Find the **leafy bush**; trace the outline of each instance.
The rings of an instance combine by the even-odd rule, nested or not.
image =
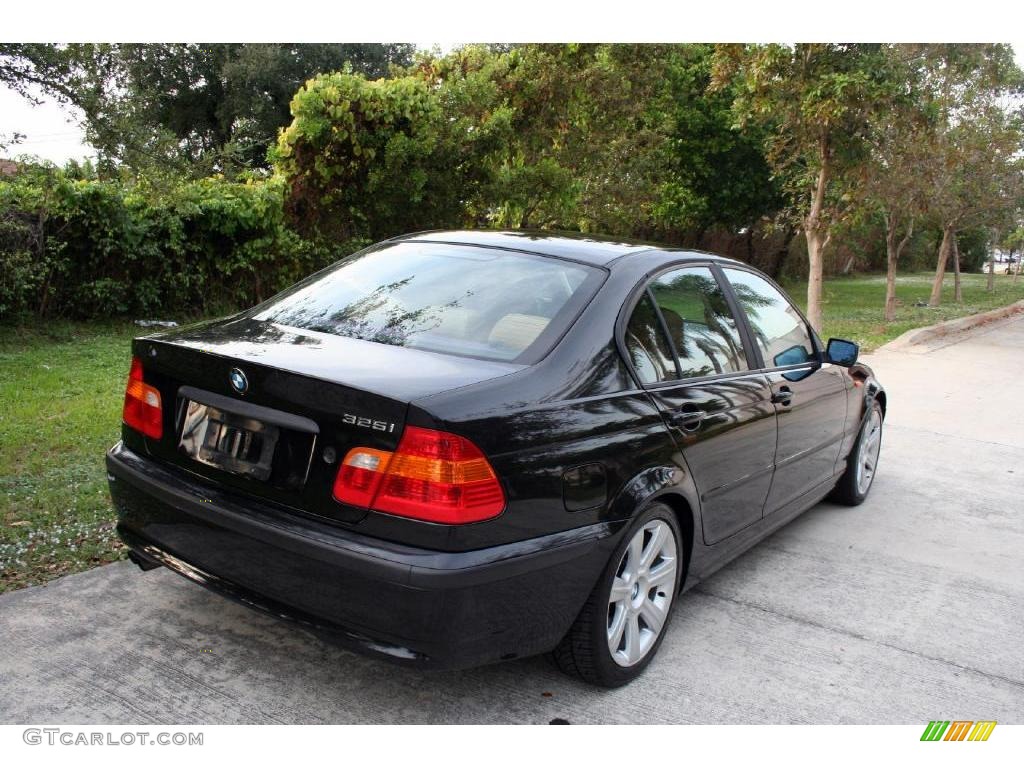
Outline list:
[[[680,242],[688,232],[723,225],[731,232],[756,223],[782,205],[778,187],[773,184],[757,136],[742,137],[732,128],[731,92],[707,93],[712,57],[711,46],[529,44],[509,48],[468,45],[443,56],[423,55],[405,73],[373,81],[349,72],[323,74],[309,80],[292,101],[293,122],[282,133],[272,156],[276,171],[286,179],[285,211],[304,236],[379,239],[410,231],[459,225],[573,230]]]
[[[328,264],[352,246],[347,242],[331,246],[306,241],[284,224],[283,184],[279,178],[234,183],[215,178],[181,184],[159,193],[117,181],[73,178],[74,174],[47,167],[29,167],[0,185],[0,320],[28,315],[85,318],[129,314],[139,316],[200,314],[222,308],[248,305],[264,299],[308,273]]]
[[[450,183],[451,165],[444,152],[444,123],[436,96],[420,79],[405,77],[372,81],[346,71],[316,76],[298,91],[292,103],[293,123],[282,133],[273,156],[277,168],[289,182],[286,210],[301,232],[308,236],[346,240],[361,238],[375,240],[409,231],[458,221],[461,207],[457,194]]]

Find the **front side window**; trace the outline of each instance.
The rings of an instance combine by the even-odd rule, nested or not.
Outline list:
[[[746,370],[747,366],[743,347],[737,325],[721,287],[708,267],[688,267],[667,272],[654,280],[650,287],[659,307],[680,362],[682,378],[694,378]]]
[[[746,314],[766,367],[772,368],[804,363],[814,359],[815,349],[805,322],[787,298],[774,286],[762,277],[746,271],[730,269],[724,269],[740,305]]]
[[[355,255],[256,309],[254,319],[396,346],[503,361],[531,362],[547,352],[593,295],[603,279],[603,271],[572,262],[524,253],[446,244],[403,242]]]

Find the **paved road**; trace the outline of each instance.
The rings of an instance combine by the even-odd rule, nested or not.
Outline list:
[[[879,353],[870,360],[889,390],[890,414],[884,437],[882,466],[869,502],[855,510],[822,503],[682,598],[659,656],[641,681],[615,692],[595,690],[561,676],[540,658],[454,674],[402,670],[334,648],[293,626],[238,607],[162,569],[145,574],[124,562],[0,597],[0,722],[144,723],[234,722],[512,722],[545,723],[560,717],[575,723],[924,723],[933,719],[987,719],[1024,724],[1024,418],[1006,395],[1024,383],[1024,317],[924,348]]]

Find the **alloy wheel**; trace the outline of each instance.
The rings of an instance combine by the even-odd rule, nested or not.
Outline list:
[[[866,494],[872,483],[876,472],[880,452],[882,425],[881,412],[877,408],[872,408],[871,414],[862,434],[858,451],[856,480],[858,493],[862,495]]]
[[[644,525],[633,535],[619,563],[611,589],[608,606],[607,627],[608,647],[612,657],[619,666],[630,667],[641,661],[651,650],[665,625],[674,594],[678,564],[676,539],[670,526],[663,520],[655,518]]]

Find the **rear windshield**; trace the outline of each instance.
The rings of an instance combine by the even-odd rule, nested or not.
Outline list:
[[[547,352],[590,299],[603,278],[603,271],[568,261],[522,253],[448,244],[405,242],[354,255],[258,308],[254,318],[284,325],[386,344],[458,355],[513,362],[533,362]]]

